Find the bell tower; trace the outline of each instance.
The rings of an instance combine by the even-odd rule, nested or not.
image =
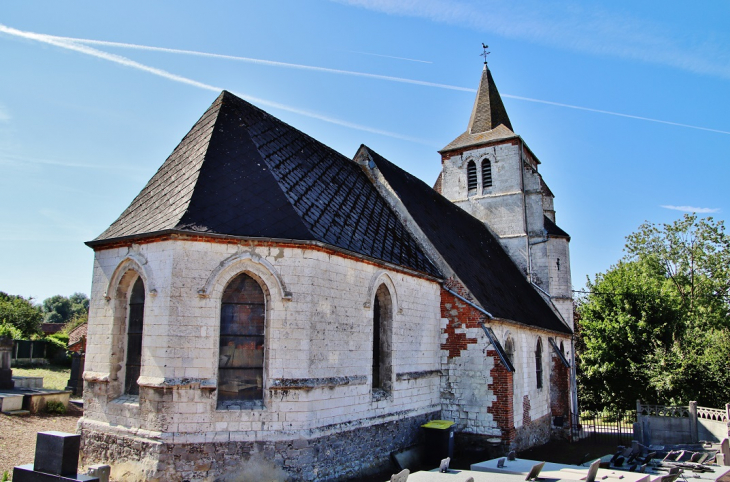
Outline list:
[[[554,196],[538,171],[540,161],[514,130],[491,73],[485,61],[474,104],[466,131],[441,150],[442,170],[434,188],[441,194],[483,222],[497,237],[516,265],[520,267],[527,278],[543,296],[550,299],[568,325],[572,327],[573,315],[569,250],[570,236],[555,224]]]

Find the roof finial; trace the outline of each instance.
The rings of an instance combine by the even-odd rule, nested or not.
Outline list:
[[[488,47],[489,48],[487,44],[482,43],[483,51],[483,53],[479,55],[484,57],[484,64],[487,65],[487,55],[491,54],[489,53],[491,52],[487,52]]]

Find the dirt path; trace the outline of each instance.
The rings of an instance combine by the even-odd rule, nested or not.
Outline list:
[[[76,424],[82,413],[81,409],[69,404],[68,412],[64,415],[58,415],[42,414],[25,417],[9,416],[0,414],[0,480],[5,471],[12,475],[13,466],[33,463],[35,454],[36,433],[42,431],[58,431],[70,433],[76,433]]]

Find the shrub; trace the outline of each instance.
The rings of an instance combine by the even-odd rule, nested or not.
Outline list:
[[[12,325],[3,321],[0,321],[0,338],[4,337],[11,338],[15,340],[23,339],[23,334],[19,329]]]
[[[67,409],[64,403],[59,401],[48,401],[46,405],[45,411],[49,413],[61,414],[65,414]]]
[[[587,411],[582,411],[580,415],[581,420],[593,420],[595,419],[595,415],[593,412]]]
[[[2,478],[2,482],[8,482],[10,480],[9,477],[9,473],[6,471],[4,471]]]

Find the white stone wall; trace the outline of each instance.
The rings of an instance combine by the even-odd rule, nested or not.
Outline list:
[[[439,410],[439,340],[440,304],[439,284],[333,253],[306,247],[261,247],[186,240],[173,240],[98,251],[95,257],[85,375],[91,390],[85,393],[85,423],[100,430],[112,430],[114,424],[146,436],[173,437],[175,442],[270,440],[327,426],[364,423],[375,418],[381,422],[404,413],[420,414]],[[226,283],[244,270],[264,284],[267,297],[265,388],[280,380],[308,379],[316,388],[264,390],[264,409],[217,410],[215,392],[218,361],[220,298]],[[124,361],[125,328],[114,318],[120,304],[105,298],[106,289],[121,277],[119,264],[141,272],[146,289],[140,398],[120,396]],[[393,325],[393,389],[389,396],[374,400],[370,385],[372,348],[372,299],[381,281],[387,285],[394,302]],[[160,393],[160,401],[145,398]]]
[[[569,360],[570,358],[570,338],[559,336],[553,333],[543,332],[514,325],[500,324],[491,324],[493,329],[504,348],[508,337],[513,339],[515,348],[513,363],[515,368],[513,379],[513,405],[514,427],[518,429],[523,426],[524,417],[523,406],[524,397],[528,395],[530,402],[530,420],[536,420],[550,414],[550,373],[552,366],[551,354],[553,350],[547,338],[552,337],[558,346],[562,340]],[[536,361],[535,354],[538,336],[542,341],[542,388],[537,389]]]
[[[500,438],[501,432],[492,414],[488,412],[496,398],[492,390],[487,387],[493,382],[491,374],[495,362],[493,358],[486,355],[488,342],[482,328],[457,328],[457,333],[464,333],[468,339],[477,339],[476,343],[469,344],[466,349],[462,350],[459,357],[449,358],[447,350],[442,352],[442,370],[443,374],[442,401],[442,418],[455,422],[455,431],[461,432],[484,435]],[[442,321],[442,328],[446,328],[448,321],[445,317]],[[445,343],[447,335],[443,333],[441,339]]]

